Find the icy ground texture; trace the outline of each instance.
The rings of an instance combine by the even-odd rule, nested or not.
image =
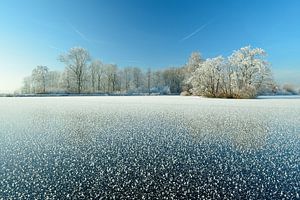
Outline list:
[[[29,98],[0,98],[0,199],[102,199],[295,199],[300,198],[300,99],[268,99],[246,100],[203,99],[195,97],[181,97],[73,97]]]

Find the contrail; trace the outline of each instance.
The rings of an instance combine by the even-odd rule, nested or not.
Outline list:
[[[210,24],[212,21],[211,19],[210,21],[205,24],[201,26],[193,32],[188,35],[180,40],[180,42],[182,42],[190,38],[195,35],[199,32],[205,28],[206,28],[206,26]]]
[[[91,43],[101,44],[105,44],[105,42],[101,41],[88,38],[85,34],[80,31],[73,25],[69,22],[67,22],[74,32],[83,40],[87,42],[93,44]]]
[[[75,25],[74,27],[69,21],[69,24],[75,33],[81,37],[84,41],[89,42],[91,41],[85,36],[86,35],[81,32],[76,28],[75,29]]]

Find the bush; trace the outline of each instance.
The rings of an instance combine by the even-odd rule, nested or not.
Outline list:
[[[283,90],[289,94],[295,95],[299,94],[298,93],[294,85],[289,84],[285,84],[284,86],[283,84]]]
[[[191,95],[190,92],[186,91],[184,91],[180,93],[180,96],[190,96]]]

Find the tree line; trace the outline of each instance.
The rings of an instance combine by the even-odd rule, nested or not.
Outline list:
[[[59,61],[65,64],[65,69],[62,71],[52,71],[46,66],[38,66],[34,68],[30,76],[24,78],[22,90],[21,90],[23,94],[38,94],[61,93],[92,93],[123,94],[146,93],[169,94],[179,94],[181,91],[183,81],[183,68],[172,67],[160,70],[143,69],[138,67],[128,67],[120,68],[115,64],[106,64],[96,59],[92,61],[90,54],[86,49],[80,47],[70,48],[70,51],[59,56]]]
[[[96,59],[92,60],[88,50],[80,47],[71,48],[68,52],[59,56],[59,61],[64,63],[65,67],[63,71],[52,71],[46,66],[38,66],[32,70],[31,75],[24,78],[23,86],[21,90],[23,94],[49,94],[54,93],[65,94],[75,93],[79,94],[83,93],[88,94],[139,94],[143,93],[168,94],[198,95],[210,97],[239,98],[252,98],[265,92],[274,92],[276,86],[273,80],[271,70],[268,63],[265,59],[266,52],[259,48],[252,48],[248,46],[236,51],[226,59],[221,56],[215,58],[203,59],[199,52],[193,52],[185,65],[178,67],[173,67],[157,70],[145,69],[137,67],[128,67],[120,68],[115,64],[106,64]]]

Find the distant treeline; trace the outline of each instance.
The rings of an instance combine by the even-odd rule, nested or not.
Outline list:
[[[61,62],[65,63],[65,67],[64,71],[52,71],[46,66],[38,66],[33,70],[31,75],[24,78],[24,82],[21,93],[26,94],[30,94],[57,93],[61,94],[66,93],[89,94],[129,94],[140,93],[179,94],[182,90],[184,79],[184,67],[179,68],[173,67],[162,70],[143,69],[138,67],[130,67],[120,68],[114,64],[105,64],[98,60],[91,60],[89,53],[85,48],[76,47],[71,49],[68,53],[62,55],[58,58]]]
[[[24,82],[21,91],[22,94],[96,94],[100,95],[109,94],[119,95],[144,94],[173,94],[198,95],[212,97],[237,98],[253,98],[260,94],[269,93],[275,93],[279,90],[273,80],[271,71],[268,62],[265,61],[265,53],[263,49],[247,46],[236,51],[226,59],[220,56],[212,59],[203,59],[199,52],[193,52],[185,65],[178,67],[171,67],[159,70],[145,69],[137,67],[128,67],[120,68],[114,64],[106,64],[96,59],[92,61],[88,50],[80,47],[71,48],[68,52],[59,56],[59,60],[65,64],[65,69],[62,71],[52,71],[46,66],[38,66],[33,70],[31,75],[24,78]]]

